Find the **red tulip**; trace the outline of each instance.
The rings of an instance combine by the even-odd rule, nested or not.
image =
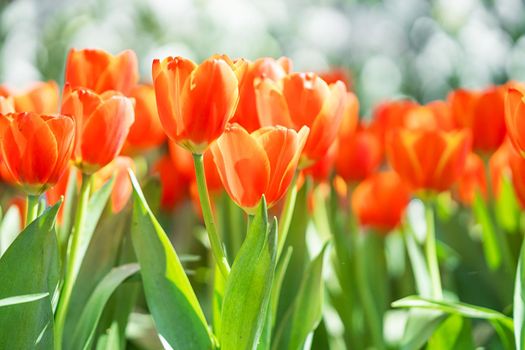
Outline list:
[[[75,133],[74,121],[68,116],[50,116],[33,113],[14,113],[1,116],[1,149],[2,157],[10,173],[19,185],[29,194],[40,194],[56,184],[66,169],[73,149]]]
[[[398,129],[391,132],[387,147],[387,151],[390,163],[396,172],[414,189],[431,190],[439,192],[448,190],[459,178],[464,170],[466,159],[470,151],[471,143],[471,137],[469,132],[465,130],[447,132],[439,130],[414,130]]]
[[[99,95],[90,90],[82,89],[71,89],[67,84],[64,91],[62,107],[62,114],[69,115],[75,119],[76,125],[76,138],[73,156],[74,164],[87,174],[91,174],[111,162],[120,152],[124,144],[130,128],[134,121],[133,101],[111,90]]]
[[[134,52],[130,50],[126,50],[114,56],[102,50],[88,49],[79,50],[71,49],[67,57],[65,73],[65,83],[70,85],[73,89],[80,88],[87,88],[99,94],[112,90],[118,91],[126,95],[130,93],[133,87],[137,84],[139,76],[138,71],[138,63],[137,58]]]
[[[238,124],[229,125],[225,132],[210,148],[220,177],[225,189],[232,199],[236,203],[246,211],[252,214],[264,194],[269,208],[273,206],[286,192],[291,182],[296,170],[300,154],[305,144],[308,134],[308,127],[303,127],[299,132],[283,127],[268,127],[262,128],[250,134]]]
[[[310,129],[310,134],[303,151],[303,163],[312,164],[324,156],[336,138],[339,127],[341,123],[346,105],[346,89],[344,83],[340,82],[330,85],[325,82],[314,73],[292,73],[284,78],[281,82],[275,82],[269,79],[262,79],[256,86],[257,108],[260,121],[262,126],[271,126],[280,125],[297,130],[307,125]]]
[[[153,62],[152,71],[158,110],[161,122],[167,135],[181,146],[194,153],[203,153],[209,145],[223,133],[227,123],[233,116],[239,100],[239,82],[245,70],[245,61],[240,61],[233,63],[225,56],[213,56],[197,66],[190,60],[179,57],[169,57],[161,61],[156,58]]]
[[[485,166],[482,159],[476,153],[470,153],[467,158],[464,171],[458,182],[458,189],[457,193],[460,201],[465,204],[471,204],[474,200],[476,191],[479,191],[485,197],[487,193],[487,187],[485,171]]]
[[[360,225],[373,228],[382,233],[387,233],[398,226],[400,223],[410,199],[410,193],[407,186],[394,171],[376,173],[372,175],[359,184],[353,191],[351,199],[352,210]]]
[[[275,81],[277,81],[285,77],[291,71],[291,62],[287,57],[282,57],[277,60],[268,57],[264,57],[248,63],[247,69],[243,79],[239,86],[239,92],[240,96],[239,103],[234,116],[231,121],[239,124],[245,128],[249,132],[255,131],[261,127],[257,111],[256,103],[255,88],[254,84],[261,78],[266,78]]]

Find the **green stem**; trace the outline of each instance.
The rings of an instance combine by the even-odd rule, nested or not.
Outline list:
[[[209,195],[207,187],[204,169],[203,156],[202,154],[193,154],[198,191],[204,220],[210,242],[211,248],[216,262],[221,273],[226,281],[230,271],[230,268],[218,234],[213,216]]]
[[[434,209],[432,199],[429,199],[425,204],[425,215],[427,231],[425,242],[425,253],[432,286],[432,297],[437,300],[441,300],[443,296],[440,276],[439,265],[437,255],[435,231],[434,214]]]
[[[75,215],[75,220],[72,233],[70,250],[67,259],[67,264],[65,274],[64,282],[61,293],[56,312],[54,329],[55,333],[55,350],[60,350],[62,345],[62,340],[63,330],[72,292],[81,264],[83,257],[78,255],[79,245],[82,239],[84,223],[91,190],[91,176],[83,174],[81,189]]]
[[[282,251],[284,247],[290,226],[295,206],[297,195],[297,186],[298,172],[296,172],[291,182],[280,217],[278,230],[279,234],[278,237],[278,241],[277,260],[281,255]]]
[[[354,249],[355,257],[355,265],[357,278],[356,285],[363,308],[364,313],[371,333],[373,342],[376,349],[380,350],[385,348],[382,333],[382,322],[379,316],[377,307],[374,300],[370,284],[367,278],[366,265],[366,248],[364,242],[367,237],[360,236],[356,226],[353,226],[356,228],[351,232],[352,238],[352,245]]]
[[[27,204],[26,223],[26,227],[33,221],[37,218],[38,214],[39,196],[37,195],[28,195],[27,198]]]

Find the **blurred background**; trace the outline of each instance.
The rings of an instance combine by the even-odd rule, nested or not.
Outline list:
[[[374,104],[386,98],[409,95],[422,103],[445,97],[449,89],[461,86],[475,88],[512,79],[525,81],[525,7],[521,0],[361,0],[252,0],[22,0],[12,1],[0,0],[0,82],[21,88],[34,80],[62,79],[64,63],[68,48],[98,47],[116,53],[127,48],[135,50],[140,60],[142,81],[150,81],[151,59],[180,54],[198,61],[214,53],[225,53],[233,57],[288,56],[294,60],[294,70],[325,70],[335,67],[347,68],[362,105],[362,114],[368,114]]]

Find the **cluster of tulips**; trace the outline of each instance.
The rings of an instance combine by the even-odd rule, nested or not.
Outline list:
[[[359,118],[359,104],[343,74],[294,72],[289,58],[262,58],[252,61],[215,55],[198,64],[179,56],[152,61],[152,85],[139,84],[137,57],[129,50],[114,56],[101,50],[71,50],[68,54],[62,96],[56,82],[42,82],[23,92],[0,87],[0,175],[6,186],[1,199],[7,209],[0,224],[0,349],[124,349],[134,336],[130,325],[138,312],[150,314],[156,330],[154,340],[172,349],[265,349],[340,348],[467,349],[482,346],[510,349],[523,347],[525,257],[521,257],[520,206],[525,207],[525,89],[516,81],[478,91],[455,90],[444,100],[421,105],[410,100],[387,101],[376,107],[370,123]]]

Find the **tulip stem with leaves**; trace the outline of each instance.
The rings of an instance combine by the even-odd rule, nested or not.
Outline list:
[[[27,205],[26,222],[26,226],[30,224],[31,222],[35,220],[38,215],[39,200],[39,196],[37,195],[28,195],[27,198]]]
[[[87,211],[91,190],[92,180],[91,175],[82,174],[82,183],[75,215],[75,220],[71,235],[71,245],[69,251],[69,256],[66,263],[64,282],[61,292],[57,308],[55,319],[55,349],[60,350],[61,346],[62,334],[69,305],[73,289],[81,264],[83,256],[80,252],[80,248],[81,244],[87,244],[87,242],[83,242],[82,229],[85,224],[85,218]]]
[[[212,210],[206,182],[203,158],[203,154],[194,154],[193,155],[198,190],[203,216],[211,247],[216,263],[224,278],[227,279],[230,269],[220,238],[218,234]]]
[[[439,300],[443,297],[437,253],[435,232],[434,211],[434,204],[432,199],[428,199],[425,203],[425,216],[427,232],[426,231],[425,246],[425,253],[431,280],[432,292],[432,297],[437,300]]]

